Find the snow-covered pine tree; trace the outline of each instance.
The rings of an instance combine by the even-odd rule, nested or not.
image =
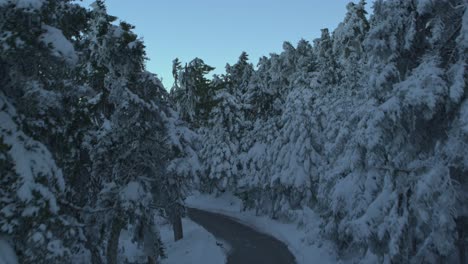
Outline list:
[[[33,263],[37,261],[50,261],[57,262],[70,260],[72,255],[81,250],[80,243],[85,242],[78,238],[81,229],[75,219],[63,213],[60,208],[60,199],[64,199],[65,182],[61,171],[56,164],[50,151],[41,143],[24,134],[17,123],[19,119],[17,112],[2,92],[0,96],[0,137],[1,141],[0,154],[0,198],[0,234],[11,239],[19,260],[23,263]]]
[[[301,39],[298,43],[296,49],[296,69],[290,78],[292,81],[291,85],[294,87],[311,87],[315,85],[314,81],[316,81],[317,69],[317,59],[312,46],[307,40]]]
[[[251,79],[254,72],[253,66],[250,62],[246,52],[242,52],[237,62],[231,66],[227,63],[226,68],[226,73],[222,87],[226,87],[224,89],[228,96],[224,98],[218,98],[218,100],[224,100],[233,101],[228,98],[230,95],[234,96],[238,104],[238,109],[236,115],[237,130],[231,137],[237,138],[239,145],[239,151],[244,151],[250,147],[241,140],[244,138],[246,132],[251,129],[252,120],[256,118],[250,104],[249,91],[251,83]],[[222,90],[218,86],[216,90]],[[232,129],[227,129],[229,130],[233,133]]]
[[[340,152],[344,155],[328,154],[339,158],[331,167],[335,171],[340,168],[337,178],[324,179],[332,189],[324,192],[333,194],[330,198],[332,213],[330,224],[336,223],[336,239],[341,247],[353,250],[367,248],[362,254],[368,257],[374,254],[378,261],[394,261],[399,262],[409,260],[417,262],[446,261],[455,261],[456,239],[456,193],[447,164],[438,158],[439,149],[446,137],[442,131],[450,126],[453,108],[447,102],[449,86],[454,80],[447,78],[447,69],[438,53],[445,50],[431,48],[428,36],[432,35],[426,21],[432,21],[438,12],[422,14],[417,8],[427,8],[437,4],[416,2],[387,1],[375,3],[376,10],[366,42],[376,49],[369,50],[370,62],[375,68],[366,73],[365,78],[372,80],[365,89],[380,91],[366,102],[357,103],[355,113],[350,116],[340,132],[345,137]],[[451,16],[461,18],[463,11],[452,10]],[[409,52],[413,60],[398,57]],[[388,38],[388,42],[375,40],[378,31],[381,40]],[[372,64],[384,58],[379,64]],[[350,133],[351,126],[355,131]],[[462,26],[460,18],[458,26]],[[430,208],[423,204],[431,204]]]
[[[339,69],[337,69],[342,77],[342,85],[346,89],[356,89],[359,85],[359,80],[362,74],[362,61],[364,54],[363,41],[369,29],[369,24],[366,17],[367,13],[365,9],[366,2],[362,0],[358,4],[350,3],[347,6],[347,12],[344,21],[339,24],[337,28],[333,32],[333,53],[339,65]]]
[[[181,198],[179,192],[185,183],[176,180],[174,175],[169,174],[167,169],[171,160],[176,157],[169,144],[167,126],[169,109],[164,101],[167,96],[159,80],[143,70],[144,46],[131,31],[131,26],[123,22],[118,26],[111,25],[109,20],[102,20],[106,13],[98,2],[95,6],[96,31],[90,31],[89,40],[100,39],[90,52],[91,69],[95,68],[104,72],[102,95],[99,95],[97,104],[103,107],[95,108],[94,117],[100,127],[96,134],[95,145],[90,153],[93,164],[93,180],[98,188],[97,199],[92,207],[104,212],[91,216],[90,221],[96,221],[95,228],[103,228],[107,232],[101,233],[89,229],[90,235],[101,234],[95,240],[95,246],[105,253],[108,263],[116,262],[119,236],[121,230],[130,228],[134,232],[136,241],[142,242],[145,254],[154,261],[163,255],[161,242],[153,219],[157,209],[165,210],[167,214],[175,214],[169,210],[175,208],[174,202],[180,204]],[[120,56],[110,56],[111,52]],[[180,209],[175,215],[180,215]]]
[[[251,105],[253,114],[252,112],[253,117],[258,118],[266,118],[274,113],[274,105],[275,97],[276,93],[270,85],[271,78],[269,72],[271,65],[271,61],[266,57],[261,57],[257,65],[257,69],[255,73],[252,77],[250,83],[248,87],[247,96],[249,105]]]
[[[327,87],[331,87],[336,84],[340,81],[339,68],[337,60],[333,52],[333,40],[331,37],[328,28],[321,29],[321,38],[314,40],[314,47],[315,53],[317,57],[317,61],[319,72],[318,82]]]
[[[199,127],[207,122],[208,116],[213,106],[214,100],[213,101],[214,92],[211,86],[210,80],[206,79],[206,75],[214,69],[214,68],[204,63],[203,59],[195,58],[174,76],[177,76],[179,80],[179,86],[175,87],[171,92],[171,96],[176,108],[180,114],[181,118],[195,127]]]
[[[240,150],[239,136],[242,123],[239,119],[242,118],[241,114],[240,103],[235,96],[224,90],[220,90],[215,98],[220,101],[211,113],[209,123],[209,128],[202,131],[203,138],[202,142],[203,146],[200,153],[200,158],[204,163],[207,176],[206,182],[201,182],[211,192],[223,192],[226,190],[234,190],[236,185],[236,180],[238,173],[237,157]]]
[[[291,85],[295,76],[295,74],[299,57],[295,48],[288,42],[283,42],[283,52],[280,54],[271,54],[270,58],[264,57],[260,58],[257,71],[252,76],[246,95],[246,102],[251,109],[249,117],[253,115],[258,118],[267,118],[272,116],[281,114],[287,95],[291,89]]]
[[[268,145],[266,164],[270,164],[263,168],[269,175],[267,181],[263,197],[266,198],[262,210],[269,213],[274,218],[280,217],[291,220],[296,217],[294,211],[307,206],[314,207],[316,201],[315,197],[319,174],[318,170],[318,166],[323,163],[321,153],[321,143],[320,129],[312,112],[311,103],[314,93],[309,87],[295,87],[289,94],[285,104],[285,109],[277,126],[278,131],[272,142]]]
[[[242,52],[237,62],[232,66],[228,64],[226,66],[226,80],[229,92],[241,98],[246,93],[249,83],[251,77],[254,71],[253,66],[249,61],[248,55],[246,52]]]
[[[75,103],[84,90],[73,89],[74,82],[72,73],[78,60],[73,38],[77,38],[86,24],[85,10],[70,1],[51,1],[4,1],[0,3],[2,42],[0,50],[1,121],[5,150],[2,155],[11,170],[2,171],[2,186],[5,199],[0,206],[4,213],[1,233],[11,236],[19,261],[23,263],[55,261],[68,261],[82,254],[84,249],[84,238],[80,237],[81,227],[75,215],[62,206],[62,202],[67,199],[66,193],[70,187],[65,185],[66,176],[60,168],[75,149],[73,144],[67,144],[67,127],[72,125],[68,118],[73,114]],[[67,102],[71,108],[63,107]],[[75,23],[67,23],[67,19]]]
[[[418,32],[416,28],[416,21],[423,21],[417,17],[416,1],[379,1],[374,2],[373,9],[374,11],[369,21],[371,30],[364,41],[364,45],[368,58],[368,62],[366,70],[370,75],[368,95],[377,98],[381,103],[392,89],[392,84],[405,78],[407,73],[416,66],[422,52],[425,48],[424,31]],[[417,36],[423,37],[420,40],[416,39]],[[419,25],[419,27],[424,27],[424,25]]]

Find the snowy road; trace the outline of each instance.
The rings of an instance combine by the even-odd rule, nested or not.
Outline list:
[[[258,232],[251,228],[235,221],[230,217],[197,209],[189,208],[188,215],[192,220],[205,228],[217,238],[228,242],[231,248],[228,254],[227,264],[245,264],[256,263],[283,264],[296,263],[294,257],[283,243],[272,237]]]

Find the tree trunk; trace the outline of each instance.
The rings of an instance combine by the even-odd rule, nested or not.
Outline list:
[[[172,221],[174,237],[174,241],[177,241],[183,238],[183,231],[182,222],[180,214],[176,213],[172,220]]]
[[[107,246],[107,264],[117,264],[117,260],[118,248],[120,234],[124,224],[124,221],[118,216],[116,216],[112,222],[111,231]]]
[[[468,217],[460,216],[462,217],[457,218],[455,221],[457,225],[458,240],[457,243],[459,254],[459,259],[460,263],[467,263],[465,252],[466,252],[466,248],[467,246],[465,242],[466,238],[466,228],[468,220]]]
[[[148,264],[157,264],[156,260],[152,257],[148,256]]]

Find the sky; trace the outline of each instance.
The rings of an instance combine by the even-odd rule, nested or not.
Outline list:
[[[288,41],[295,45],[302,38],[311,42],[320,35],[320,29],[325,28],[333,30],[345,17],[347,0],[190,0],[106,0],[108,13],[135,26],[135,32],[145,41],[147,56],[147,70],[156,74],[161,78],[166,89],[170,89],[173,83],[172,70],[172,62],[175,57],[179,58],[183,63],[188,62],[196,57],[203,59],[207,64],[216,68],[213,73],[224,73],[226,63],[234,64],[243,50],[249,54],[251,62],[256,65],[260,57],[282,52],[282,42]],[[87,6],[94,1],[90,0],[84,0],[83,4]],[[368,9],[372,1],[368,0]]]

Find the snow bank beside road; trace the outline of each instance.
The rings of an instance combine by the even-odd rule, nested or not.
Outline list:
[[[195,263],[214,264],[221,264],[226,263],[226,255],[221,247],[217,245],[217,240],[213,235],[200,226],[189,219],[183,219],[182,222],[184,230],[184,238],[176,242],[173,239],[173,233],[172,228],[169,224],[158,226],[160,230],[161,239],[164,245],[165,251],[167,258],[162,260],[162,264],[191,264]],[[127,230],[123,230],[120,237],[120,243],[122,263],[125,261],[132,262],[143,261],[147,260],[142,251],[135,242],[132,241],[132,236]]]
[[[15,253],[13,249],[6,239],[0,236],[0,264],[16,264],[18,263],[16,254]]]
[[[173,241],[172,227],[168,226],[161,228],[161,237],[166,248],[167,259],[163,260],[163,264],[190,264],[194,263],[215,264],[219,264],[226,263],[226,257],[221,247],[217,245],[215,237],[199,225],[188,219],[183,219],[184,237],[183,239],[176,242]]]

